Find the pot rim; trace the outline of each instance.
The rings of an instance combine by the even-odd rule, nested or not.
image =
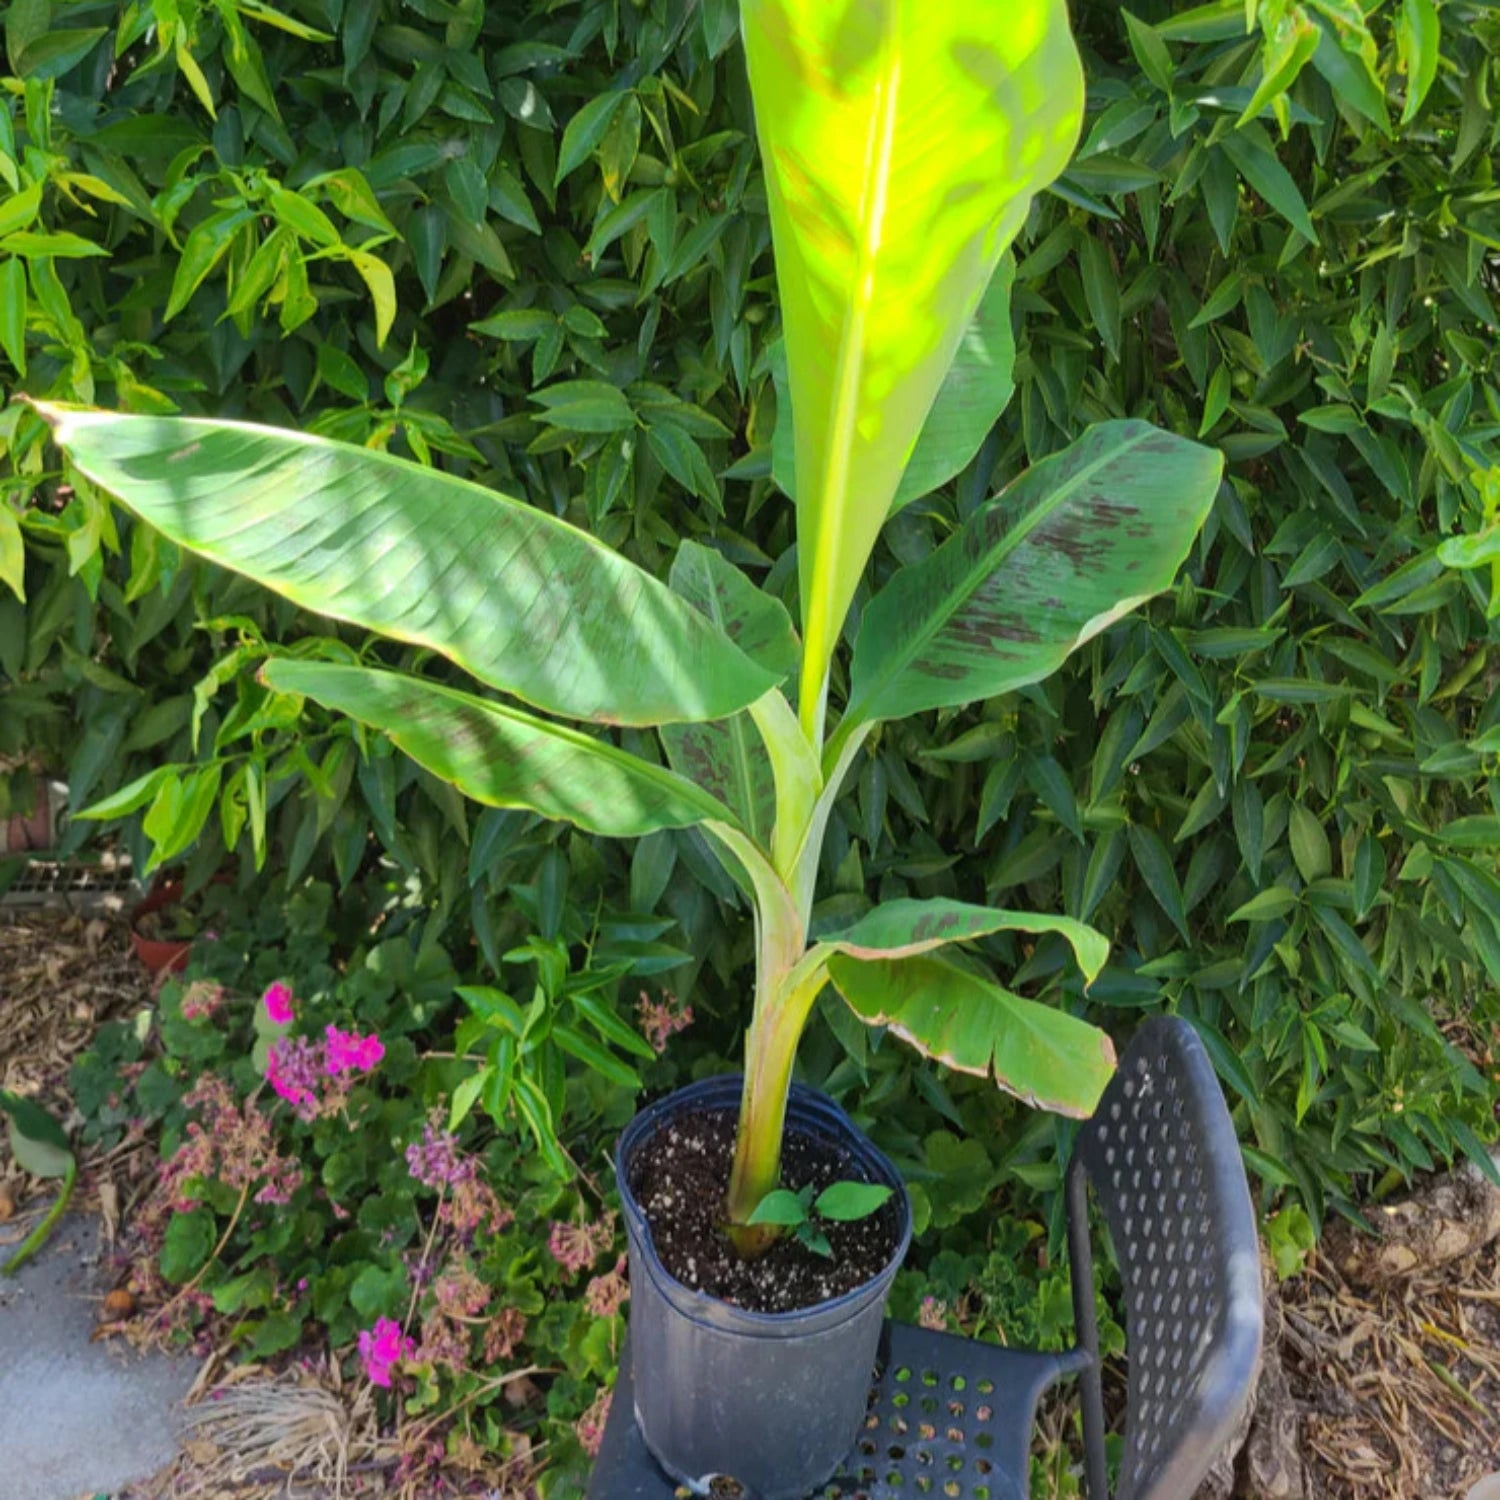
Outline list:
[[[129,910],[128,917],[132,934],[137,934],[137,919],[177,905],[184,899],[185,879],[179,876],[167,877],[158,872],[151,884]],[[193,894],[198,895],[213,885],[233,885],[234,877],[228,871],[220,870],[211,876],[206,885]],[[191,945],[195,938],[177,939],[151,938],[141,934],[141,941]]]
[[[817,1113],[870,1165],[870,1160],[894,1190],[900,1216],[900,1233],[892,1254],[877,1272],[844,1294],[800,1308],[768,1313],[744,1307],[683,1283],[664,1264],[656,1247],[647,1216],[630,1187],[626,1170],[627,1158],[656,1129],[660,1121],[701,1100],[704,1108],[737,1109],[744,1075],[732,1072],[694,1081],[657,1099],[636,1114],[618,1136],[612,1159],[627,1226],[651,1254],[644,1258],[646,1271],[684,1316],[721,1330],[728,1315],[744,1336],[782,1336],[795,1332],[813,1332],[835,1327],[859,1313],[878,1290],[882,1300],[907,1254],[914,1233],[910,1196],[900,1170],[854,1124],[843,1107],[822,1091],[794,1082],[789,1093],[787,1123],[792,1125],[794,1111]],[[811,1319],[816,1328],[804,1328]]]

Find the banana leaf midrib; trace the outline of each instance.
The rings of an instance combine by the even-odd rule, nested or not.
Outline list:
[[[882,52],[880,80],[873,92],[865,184],[856,231],[856,294],[849,302],[835,359],[832,418],[823,472],[808,498],[818,504],[814,545],[808,567],[809,597],[800,709],[804,730],[813,736],[815,713],[820,719],[828,665],[841,623],[828,619],[836,569],[844,562],[843,523],[848,515],[848,474],[859,407],[865,345],[863,330],[873,298],[875,261],[896,132],[900,76],[895,40],[897,0],[887,0],[884,7],[891,40]]]
[[[739,805],[745,812],[752,838],[756,838],[755,817],[755,792],[749,766],[749,755],[753,747],[751,736],[758,733],[749,722],[748,710],[741,710],[726,721],[726,729],[735,742],[737,753],[731,757],[740,799]],[[710,579],[708,591],[709,616],[729,640],[733,640],[724,611],[722,596]]]

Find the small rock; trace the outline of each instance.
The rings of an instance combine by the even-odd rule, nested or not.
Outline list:
[[[131,1317],[135,1310],[135,1300],[131,1292],[123,1288],[117,1288],[106,1295],[101,1304],[100,1313],[101,1319],[108,1321],[119,1321]]]

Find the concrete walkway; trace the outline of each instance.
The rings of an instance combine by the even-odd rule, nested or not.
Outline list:
[[[121,1354],[107,1342],[89,1343],[102,1286],[97,1270],[98,1223],[92,1219],[68,1215],[39,1256],[14,1278],[0,1277],[0,1461],[4,1500],[69,1500],[106,1495],[165,1466],[175,1455],[180,1403],[195,1378],[199,1362],[191,1358]]]

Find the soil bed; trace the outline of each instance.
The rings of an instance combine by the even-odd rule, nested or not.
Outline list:
[[[669,1272],[685,1285],[754,1312],[777,1313],[806,1308],[850,1292],[878,1274],[888,1263],[899,1242],[900,1214],[894,1199],[867,1219],[843,1223],[818,1221],[833,1251],[830,1259],[809,1250],[788,1235],[755,1261],[740,1260],[722,1230],[722,1208],[730,1174],[736,1121],[730,1110],[704,1110],[691,1113],[655,1133],[639,1150],[631,1166],[630,1187],[645,1212],[657,1252]],[[849,1154],[827,1139],[788,1130],[783,1150],[782,1185],[794,1193],[811,1184],[815,1194],[838,1180],[867,1180],[867,1175]]]

